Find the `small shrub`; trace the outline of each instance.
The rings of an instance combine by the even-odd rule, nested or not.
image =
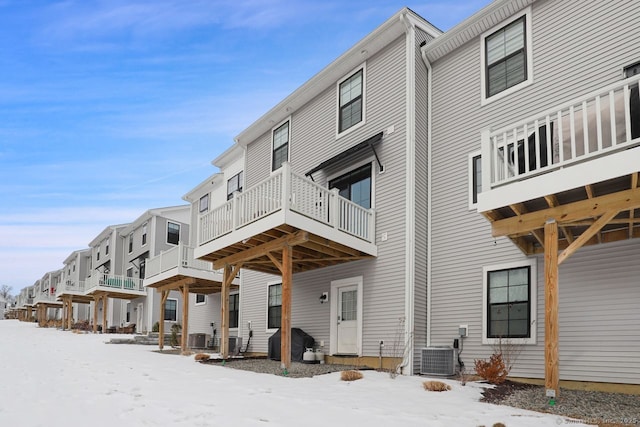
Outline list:
[[[181,325],[176,323],[171,326],[171,343],[170,341],[171,346],[176,347],[178,346],[178,334],[181,330]]]
[[[152,332],[156,333],[159,332],[159,322],[155,322],[155,323],[152,328]]]
[[[345,371],[341,371],[341,380],[344,381],[353,381],[358,380],[363,378],[363,374],[359,371],[353,370],[349,370]]]
[[[496,423],[494,423],[492,427],[506,427],[506,425],[500,422]]]
[[[210,359],[210,355],[206,353],[199,353],[194,356],[196,361],[205,361]]]
[[[500,384],[504,382],[508,374],[508,371],[503,360],[502,355],[497,352],[490,356],[489,362],[478,358],[475,361],[475,365],[476,373],[491,384]]]
[[[451,386],[439,381],[424,381],[423,384],[424,389],[428,391],[434,391],[438,392],[447,391],[451,390]]]

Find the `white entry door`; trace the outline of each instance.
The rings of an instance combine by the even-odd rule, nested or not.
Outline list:
[[[137,308],[136,328],[136,332],[138,333],[142,333],[143,329],[143,322],[144,318],[143,313],[143,303],[138,303]]]
[[[342,354],[358,354],[358,289],[357,285],[350,285],[338,288],[338,306],[337,329],[337,353]]]

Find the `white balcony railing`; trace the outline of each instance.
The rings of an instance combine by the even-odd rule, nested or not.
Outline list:
[[[375,229],[375,214],[373,210],[364,208],[338,195],[338,189],[330,190],[306,178],[291,171],[290,165],[286,161],[280,169],[265,180],[235,197],[223,205],[200,216],[198,227],[198,244],[202,245],[283,209],[294,212],[359,238],[370,243],[374,243]]]
[[[56,290],[56,296],[61,296],[61,295],[70,293],[75,294],[83,294],[85,290],[85,281],[67,280],[59,284]]]
[[[46,291],[37,293],[33,300],[33,304],[36,304],[46,302],[55,302],[56,300],[56,296],[52,294],[50,294],[48,290]]]
[[[100,273],[96,273],[90,277],[86,286],[86,292],[88,292],[95,288],[101,287],[104,288],[109,288],[115,290],[145,292],[143,285],[142,279],[117,275],[113,275]]]
[[[497,130],[487,130],[482,133],[482,161],[483,189],[489,189],[589,160],[614,153],[640,144],[640,97],[638,89],[639,75],[591,93],[560,106]]]
[[[158,255],[148,260],[146,264],[146,279],[178,267],[189,268],[206,271],[213,271],[211,263],[194,258],[194,249],[179,242],[178,246],[162,252]]]

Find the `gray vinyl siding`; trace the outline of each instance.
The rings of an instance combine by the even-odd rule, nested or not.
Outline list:
[[[420,348],[425,347],[427,336],[427,135],[427,71],[426,66],[421,57],[420,50],[421,42],[433,39],[422,31],[417,28],[415,46],[416,50],[414,59],[415,63],[415,133],[416,137],[415,146],[415,180],[412,188],[415,193],[415,250],[413,307],[414,311],[413,344],[413,372],[418,373],[420,369]]]
[[[385,136],[375,148],[386,170],[379,175],[377,163],[373,162],[374,202],[377,218],[377,236],[386,231],[389,240],[378,243],[378,258],[363,260],[294,275],[292,293],[292,327],[299,327],[316,339],[325,341],[325,351],[329,352],[330,303],[321,304],[318,297],[324,292],[331,292],[331,281],[359,276],[363,276],[363,355],[378,356],[380,339],[385,341],[385,356],[391,356],[392,343],[404,340],[401,319],[405,316],[406,264],[406,223],[405,219],[406,157],[406,84],[405,37],[401,36],[380,52],[366,61],[366,124],[336,140],[336,84],[329,86],[309,103],[291,114],[290,161],[295,172],[304,173],[323,161],[394,125],[394,132]],[[254,332],[249,351],[266,352],[269,335],[266,331],[267,283],[280,277],[243,271],[242,296],[243,337],[248,337],[247,322],[251,319]],[[267,177],[270,172],[271,139],[269,132],[247,146],[246,179],[248,187]],[[373,154],[369,152],[314,175],[315,182],[325,185],[329,176],[348,172],[356,162],[373,161]]]
[[[196,305],[195,300],[197,294],[189,294],[189,301],[189,334],[200,333],[206,334],[208,342],[211,336],[213,328],[211,327],[211,323],[215,321],[215,328],[217,331],[218,338],[221,324],[220,313],[221,308],[220,299],[220,293],[206,295],[206,303],[202,305]]]
[[[480,132],[486,128],[504,126],[621,79],[622,67],[639,60],[634,34],[640,33],[640,3],[626,1],[588,2],[566,1],[538,1],[532,5],[533,55],[533,84],[484,106],[480,106],[480,39],[476,38],[433,64],[432,178],[433,182],[431,345],[450,345],[460,324],[469,324],[469,338],[464,339],[462,358],[468,368],[473,368],[473,359],[489,357],[492,346],[481,344],[482,312],[482,266],[528,259],[508,239],[492,239],[489,222],[476,212],[468,209],[468,153],[480,149]],[[638,242],[579,249],[560,269],[560,378],[565,379],[634,383],[640,382],[640,367],[630,352],[637,351],[638,333],[630,325],[638,325],[639,316],[629,307],[640,304],[637,286],[631,286],[638,276],[638,268],[630,259],[630,253],[638,254]],[[537,344],[525,346],[512,373],[516,376],[542,378],[544,374],[544,293],[543,262],[538,258]]]

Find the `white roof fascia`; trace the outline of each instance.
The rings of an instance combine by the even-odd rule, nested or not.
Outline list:
[[[182,195],[182,199],[186,201],[191,203],[199,199],[202,195],[206,193],[209,186],[214,187],[219,183],[223,181],[224,175],[219,172],[210,176],[195,187],[183,196]]]
[[[339,79],[385,47],[400,36],[405,34],[406,28],[400,17],[411,18],[411,22],[420,22],[421,26],[429,29],[435,35],[440,34],[439,30],[409,9],[405,7],[398,12],[340,56],[292,93],[233,139],[242,146],[246,146],[266,132],[270,131],[274,123],[280,122],[314,98],[327,88],[332,86]]]
[[[441,36],[433,40],[422,47],[429,61],[433,62],[439,59],[470,41],[507,19],[514,14],[532,4],[535,0],[496,0],[446,32]]]

